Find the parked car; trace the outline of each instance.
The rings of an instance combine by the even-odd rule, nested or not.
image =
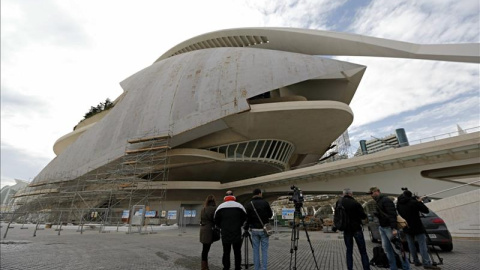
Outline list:
[[[444,251],[453,251],[453,244],[452,237],[443,219],[440,218],[437,214],[430,210],[429,214],[421,214],[421,220],[425,228],[428,235],[427,238],[427,244],[437,246]],[[378,229],[379,224],[377,218],[369,214],[369,220],[368,227],[370,238],[372,242],[377,243],[381,242],[381,238]],[[408,250],[408,245],[404,239],[403,244],[405,250]]]

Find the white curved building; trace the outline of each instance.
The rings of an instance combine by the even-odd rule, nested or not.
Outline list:
[[[244,28],[218,31],[198,36],[183,42],[167,51],[152,64],[121,82],[124,93],[116,100],[113,108],[77,126],[76,130],[60,138],[54,145],[56,156],[32,182],[30,190],[22,195],[48,196],[52,198],[57,194],[78,193],[78,186],[94,195],[90,207],[99,207],[119,189],[137,193],[148,190],[151,195],[157,190],[169,190],[169,201],[185,198],[201,202],[208,192],[224,192],[224,184],[234,181],[288,170],[292,167],[317,160],[330,146],[333,141],[349,127],[355,117],[349,105],[366,69],[366,66],[330,59],[329,55],[347,55],[408,58],[479,63],[479,44],[422,45],[350,34],[291,28]],[[166,144],[155,145],[159,140]],[[140,155],[151,153],[148,157]]]

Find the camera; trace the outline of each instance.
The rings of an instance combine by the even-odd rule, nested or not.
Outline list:
[[[412,197],[417,200],[421,200],[422,202],[427,203],[431,201],[427,196],[421,197],[420,198],[417,194],[413,193],[412,192]],[[401,190],[405,192],[405,191],[409,191],[407,187],[402,187]]]
[[[292,196],[289,199],[289,200],[294,202],[296,208],[301,208],[303,204],[304,200],[304,198],[301,190],[297,187],[293,185],[291,186],[291,190],[294,190],[288,194]]]

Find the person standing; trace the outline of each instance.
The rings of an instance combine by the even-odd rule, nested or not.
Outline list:
[[[337,201],[335,209],[337,209],[337,206],[341,203],[345,209],[346,215],[348,218],[348,222],[344,231],[344,240],[346,247],[346,254],[347,270],[353,270],[353,238],[357,244],[361,257],[362,265],[364,270],[369,270],[370,268],[369,260],[366,248],[365,240],[362,228],[362,220],[366,219],[367,216],[363,208],[353,197],[353,193],[350,188],[343,189],[343,197]],[[336,228],[333,229],[335,232]]]
[[[245,228],[246,230],[251,229],[253,252],[254,270],[261,270],[259,269],[267,270],[268,258],[269,237],[263,229],[264,224],[268,223],[270,218],[273,214],[269,203],[262,198],[262,193],[260,189],[255,189],[253,192],[253,196],[251,201],[245,205],[245,207],[247,214],[247,222]],[[261,249],[262,259],[260,263],[260,245]]]
[[[209,270],[208,263],[208,255],[211,245],[213,242],[213,238],[214,216],[216,208],[216,203],[214,195],[208,195],[205,200],[203,209],[201,210],[200,221],[200,242],[202,243],[201,264],[201,270]]]
[[[397,228],[397,214],[395,206],[392,200],[386,196],[381,193],[379,187],[371,187],[368,193],[366,194],[370,194],[376,202],[377,215],[379,222],[379,231],[381,238],[382,246],[387,256],[391,270],[398,270],[395,257],[395,252],[391,242],[392,239],[397,236],[398,232],[396,228]],[[409,270],[410,268],[408,260],[400,257],[402,262],[402,268],[405,270]]]
[[[419,250],[422,257],[424,269],[442,269],[439,267],[432,265],[428,251],[426,240],[426,231],[420,218],[420,213],[429,213],[429,209],[423,203],[421,198],[416,198],[412,196],[412,191],[406,190],[398,197],[397,204],[397,212],[407,221],[408,227],[404,228],[403,230],[406,236],[409,249],[414,261],[415,266],[420,266],[423,264],[419,261],[415,244],[415,240],[418,242]]]
[[[236,202],[236,199],[232,192],[228,193],[224,198],[224,202],[217,207],[214,216],[215,223],[221,230],[221,237],[223,248],[222,265],[223,263],[224,270],[230,269],[230,254],[233,246],[235,270],[241,270],[241,257],[242,235],[242,228],[246,219],[246,210],[240,203]]]

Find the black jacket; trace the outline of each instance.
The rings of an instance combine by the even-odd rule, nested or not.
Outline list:
[[[244,225],[246,218],[246,212],[243,206],[237,202],[233,201],[228,201],[219,205],[215,212],[214,218],[216,226],[220,227],[221,231],[221,238],[223,243],[235,243],[241,241],[242,231],[242,226]]]
[[[379,197],[375,198],[376,203],[377,207],[377,216],[379,220],[379,223],[381,227],[391,227],[392,229],[396,229],[397,227],[396,218],[397,214],[395,206],[392,200],[386,196],[380,193]]]
[[[414,235],[421,234],[426,232],[420,217],[420,213],[429,213],[429,209],[423,203],[418,201],[412,197],[407,197],[402,194],[398,197],[397,204],[397,209],[399,214],[407,221],[408,227],[404,228],[404,232],[408,234]]]
[[[352,197],[348,195],[344,195],[343,198],[339,199],[336,204],[336,205],[335,209],[338,205],[340,200],[342,200],[342,204],[348,217],[348,222],[347,226],[345,230],[347,232],[356,232],[362,230],[361,226],[362,224],[362,220],[367,218],[367,216],[363,208],[360,203],[359,203]]]
[[[263,228],[263,227],[256,214],[253,208],[252,203],[253,203],[263,223],[264,224],[269,223],[269,219],[272,217],[273,213],[269,204],[269,203],[260,197],[254,196],[251,201],[246,204],[245,207],[247,214],[247,224],[246,229],[250,228],[259,229]]]

